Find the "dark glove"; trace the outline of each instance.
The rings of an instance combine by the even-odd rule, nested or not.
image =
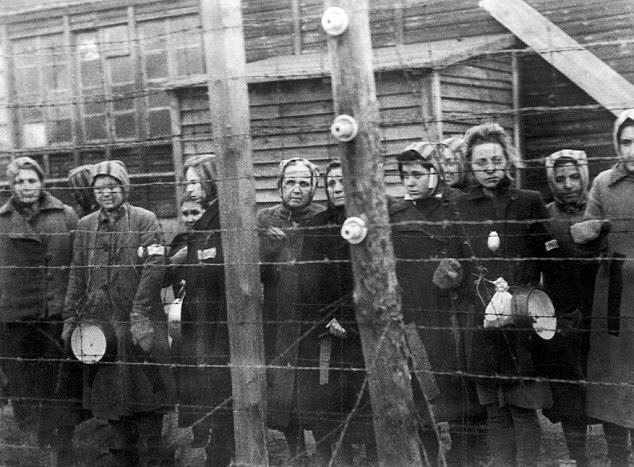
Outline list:
[[[133,313],[131,316],[131,325],[130,330],[133,343],[146,353],[150,352],[152,345],[154,336],[154,332],[152,324],[149,318]]]
[[[441,260],[441,261],[434,272],[432,282],[441,289],[445,290],[458,287],[461,283],[464,275],[460,264],[456,259],[450,258],[446,258]]]
[[[574,224],[570,228],[570,233],[574,242],[580,245],[586,244],[608,233],[611,228],[611,223],[609,220],[591,219]]]

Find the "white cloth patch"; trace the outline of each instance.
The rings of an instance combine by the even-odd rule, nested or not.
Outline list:
[[[197,254],[200,261],[211,259],[214,259],[216,256],[216,249],[217,248],[214,247],[203,250],[198,250]]]
[[[559,247],[558,243],[556,239],[554,239],[547,242],[545,242],[545,248],[546,252],[559,248]]]
[[[162,245],[156,244],[152,244],[154,245],[149,245],[147,248],[147,255],[149,256],[153,256],[158,255],[156,256],[161,256],[165,255],[165,247]]]

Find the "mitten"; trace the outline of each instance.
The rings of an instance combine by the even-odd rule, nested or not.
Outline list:
[[[434,272],[432,282],[439,288],[444,290],[458,287],[462,281],[463,277],[462,267],[456,259],[450,258],[446,258],[441,260],[441,261]]]
[[[592,219],[580,222],[575,224],[570,227],[570,233],[574,242],[581,245],[586,244],[596,239],[601,235],[605,235],[610,231],[611,225],[609,220]]]
[[[146,317],[133,312],[131,315],[131,325],[130,330],[133,343],[139,347],[147,354],[150,350],[153,342],[154,332],[151,321]]]

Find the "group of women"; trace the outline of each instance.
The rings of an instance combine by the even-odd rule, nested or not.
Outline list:
[[[440,143],[417,142],[407,147],[396,157],[405,197],[387,200],[402,304],[403,328],[423,456],[430,465],[537,465],[541,434],[538,410],[562,425],[570,455],[578,465],[588,465],[585,443],[587,424],[602,422],[612,465],[627,465],[634,418],[632,311],[634,292],[630,262],[634,241],[630,231],[634,185],[634,110],[628,110],[615,123],[614,138],[617,163],[590,182],[587,157],[582,150],[560,150],[545,159],[546,176],[554,201],[546,206],[537,192],[517,188],[514,175],[519,163],[503,127],[485,123]],[[199,155],[185,163],[186,194],[180,206],[184,229],[165,250],[155,214],[128,203],[130,180],[123,162],[107,161],[73,170],[69,180],[82,217],[43,190],[43,171],[34,160],[23,157],[12,162],[6,172],[13,196],[0,210],[2,309],[2,370],[12,378],[0,380],[23,426],[34,427],[42,444],[56,445],[62,459],[70,458],[72,427],[89,414],[109,421],[114,434],[106,465],[172,465],[174,456],[161,440],[161,417],[177,404],[180,426],[193,428],[192,446],[205,447],[208,465],[229,465],[235,452],[223,251],[214,155]],[[267,385],[268,426],[283,431],[294,464],[307,461],[304,430],[312,430],[317,445],[317,464],[352,462],[355,445],[364,446],[368,460],[377,459],[367,376],[372,367],[365,359],[353,302],[354,279],[349,245],[339,234],[345,218],[345,189],[341,163],[332,161],[321,175],[317,165],[300,157],[281,161],[278,180],[280,204],[258,211]],[[536,288],[546,290],[554,306],[559,328],[552,339],[543,340],[532,326],[520,326],[513,319],[512,297]],[[101,324],[112,345],[99,363],[85,366],[67,359],[73,332],[89,320]],[[168,330],[159,294],[166,286],[182,299],[181,335],[168,346]],[[31,401],[56,401],[64,394],[63,416]],[[450,448],[443,446],[438,426],[442,422],[449,424]],[[313,202],[319,185],[325,187],[326,205]]]

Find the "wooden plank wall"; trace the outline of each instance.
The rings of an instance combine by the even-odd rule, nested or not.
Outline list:
[[[512,133],[513,122],[512,113],[512,77],[511,60],[507,54],[496,58],[480,58],[476,57],[464,63],[443,69],[441,73],[441,89],[443,116],[443,132],[445,136],[461,135],[471,126],[487,122],[498,122]]]
[[[560,149],[568,148],[585,150],[590,158],[615,156],[612,141],[612,129],[614,118],[606,109],[593,108],[596,104],[588,95],[535,54],[529,54],[522,57],[520,63],[522,80],[521,107],[527,108],[524,114],[525,150],[527,159],[535,160],[526,172],[526,182],[529,187],[539,189],[547,200],[550,196],[546,184],[542,158]],[[629,0],[615,0],[605,1],[587,0],[583,2],[568,0],[557,2],[531,0],[531,4],[552,21],[630,81],[634,83],[634,4]],[[612,165],[612,161],[590,161],[591,177]]]
[[[336,143],[328,131],[333,118],[332,96],[329,79],[316,79],[253,84],[249,86],[252,134],[257,185],[257,200],[262,206],[276,203],[279,199],[276,178],[279,161],[291,157],[306,156],[322,167],[331,159],[338,156]],[[502,60],[485,60],[452,67],[441,73],[443,112],[448,134],[460,133],[473,124],[496,119],[497,113],[504,117],[505,127],[513,126],[508,112],[512,109],[510,62],[506,63]],[[420,70],[377,73],[376,81],[381,120],[381,144],[388,194],[401,197],[402,192],[393,156],[413,141],[430,138],[423,122],[422,101],[429,71]],[[184,156],[212,151],[207,94],[205,88],[183,89],[179,94],[180,101]],[[319,191],[318,200],[324,200],[323,187]]]

